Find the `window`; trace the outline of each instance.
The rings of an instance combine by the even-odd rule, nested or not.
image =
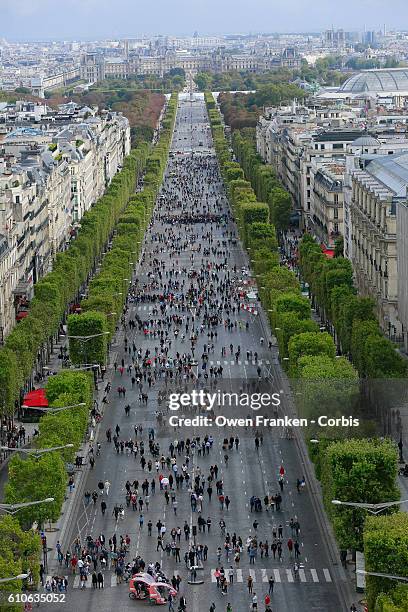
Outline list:
[[[339,197],[337,193],[335,193],[334,196],[334,203],[337,204],[339,203]]]
[[[336,208],[334,208],[334,219],[338,219],[338,209]]]
[[[343,143],[333,143],[333,149],[341,149],[342,151],[343,147]]]

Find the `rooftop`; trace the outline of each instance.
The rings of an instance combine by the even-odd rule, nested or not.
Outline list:
[[[339,92],[346,93],[356,94],[369,92],[373,92],[377,93],[384,92],[408,91],[408,68],[397,68],[395,69],[380,69],[366,70],[356,74],[345,81],[339,89]]]

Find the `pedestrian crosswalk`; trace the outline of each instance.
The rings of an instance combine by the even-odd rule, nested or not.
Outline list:
[[[250,365],[255,366],[270,365],[270,361],[261,359],[257,361],[253,360],[229,360],[223,359],[225,360],[209,361],[210,366],[230,365],[232,366],[236,365],[240,366],[244,365],[246,366]]]
[[[246,586],[248,577],[251,576],[253,583],[268,583],[271,576],[275,583],[292,584],[297,582],[304,583],[332,583],[333,581],[331,574],[328,568],[300,568],[298,581],[295,578],[293,569],[279,567],[281,568],[255,568],[238,568],[233,570],[233,582],[239,584]],[[103,572],[104,580],[103,588],[114,588],[122,586],[117,583],[117,578],[114,572],[108,570]],[[80,575],[75,576],[65,576],[68,580],[68,589],[81,589]],[[212,583],[216,583],[215,568],[212,568],[209,575],[205,571],[204,578],[206,582],[206,574],[210,578]],[[93,588],[91,575],[90,573],[83,589],[91,589]],[[52,576],[50,575],[45,577],[45,583],[48,581],[51,585]],[[175,574],[179,573],[178,569]]]
[[[291,584],[298,581],[302,583],[316,583],[320,582],[325,583],[332,583],[332,578],[329,569],[323,568],[318,570],[313,568],[299,568],[299,579],[296,580],[293,570],[289,568],[255,569],[238,569],[234,570],[233,582],[246,584],[250,575],[254,583],[268,583],[271,576],[276,583],[286,583]],[[216,579],[215,575],[216,569],[211,569],[211,582],[216,583]],[[228,578],[228,571],[226,575]]]

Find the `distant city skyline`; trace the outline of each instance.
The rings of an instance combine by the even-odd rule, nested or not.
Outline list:
[[[408,29],[408,8],[405,0],[394,0],[390,5],[378,0],[360,0],[359,4],[351,0],[344,0],[339,11],[339,4],[333,0],[317,0],[311,4],[301,0],[287,0],[282,11],[282,3],[277,0],[254,0],[250,3],[246,0],[173,0],[172,4],[165,0],[161,0],[148,4],[135,0],[69,0],[60,5],[53,0],[0,0],[0,36],[11,41],[46,41],[68,39],[94,40],[100,38],[121,38],[145,35],[161,35],[187,36],[196,31],[203,35],[240,33],[245,34],[260,32],[295,33],[319,32],[332,26],[349,30],[380,30],[386,23],[387,29]]]

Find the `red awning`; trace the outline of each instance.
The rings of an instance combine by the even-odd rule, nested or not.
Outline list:
[[[335,249],[329,249],[327,248],[323,245],[321,245],[322,252],[324,253],[327,258],[334,258],[335,251],[333,250]]]
[[[23,319],[28,316],[29,312],[27,311],[21,311],[17,313],[16,320],[19,321]]]
[[[41,389],[34,390],[30,392],[25,395],[23,401],[23,405],[30,407],[48,407],[48,401],[46,397],[45,389],[41,388]]]

